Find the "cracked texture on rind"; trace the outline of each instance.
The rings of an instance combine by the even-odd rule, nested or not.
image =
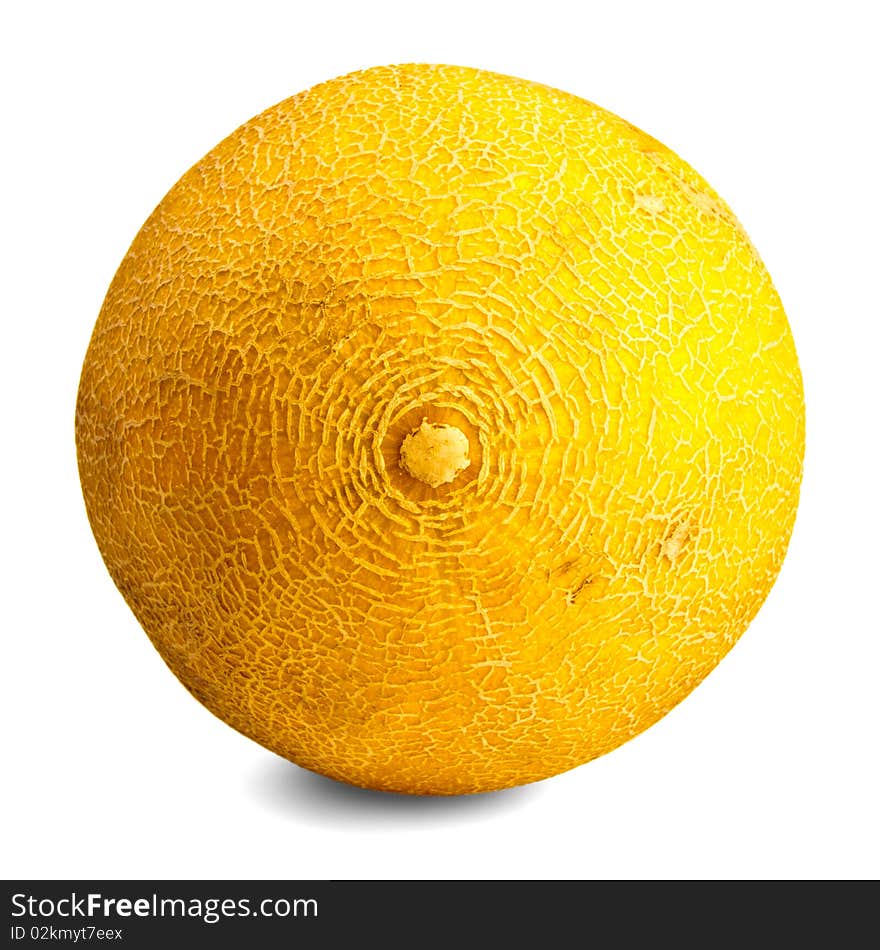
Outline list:
[[[306,768],[358,785],[414,793],[454,794],[500,788],[548,777],[609,751],[655,722],[705,678],[754,617],[778,573],[795,517],[803,451],[802,384],[787,319],[766,270],[734,216],[701,177],[663,145],[594,104],[534,83],[466,68],[410,65],[372,69],[327,82],[281,103],[242,126],[182,177],[143,226],[111,284],[85,359],[75,415],[78,457],[88,515],[111,576],[164,659],[192,694],[234,728]],[[470,465],[451,482],[431,488],[400,467],[400,444],[423,420],[456,427],[467,437]]]

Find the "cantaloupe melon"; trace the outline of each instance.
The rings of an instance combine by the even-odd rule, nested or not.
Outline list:
[[[142,227],[111,284],[85,359],[76,411],[77,449],[88,518],[112,578],[170,669],[200,702],[240,732],[306,768],[361,786],[419,794],[466,794],[544,779],[612,750],[662,717],[711,671],[753,619],[780,569],[795,517],[805,439],[802,384],[789,325],[767,271],[734,214],[698,174],[661,143],[588,101],[535,83],[465,67],[409,65],[370,69],[327,82],[272,107],[237,130],[183,176]]]

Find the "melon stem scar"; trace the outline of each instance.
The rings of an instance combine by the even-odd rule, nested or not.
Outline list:
[[[468,440],[464,433],[455,426],[431,423],[425,418],[420,425],[405,437],[401,446],[399,458],[401,468],[416,479],[434,488],[451,482],[470,465]]]

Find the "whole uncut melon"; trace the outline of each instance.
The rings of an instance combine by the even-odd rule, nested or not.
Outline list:
[[[475,793],[540,780],[607,753],[658,720],[702,681],[746,629],[778,575],[795,517],[803,457],[804,417],[801,376],[787,319],[764,265],[731,210],[695,171],[662,144],[595,104],[533,82],[462,67],[406,65],[368,69],[317,86],[271,108],[239,128],[182,177],[142,227],[111,284],[85,358],[76,410],[76,447],[88,516],[109,573],[169,668],[201,703],[235,729],[301,766],[355,785],[419,794]]]

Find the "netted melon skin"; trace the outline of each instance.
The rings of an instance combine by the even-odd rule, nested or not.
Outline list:
[[[420,794],[457,794],[502,788],[546,778],[606,753],[654,723],[693,689],[735,643],[762,604],[781,566],[797,508],[805,436],[802,385],[790,328],[767,271],[737,220],[705,181],[666,147],[605,110],[571,95],[519,79],[459,67],[410,65],[367,70],[319,85],[260,114],[217,146],[172,188],[135,238],[108,291],[85,358],[76,409],[77,453],[88,517],[111,576],[167,665],[195,697],[233,728],[308,769],[364,787]],[[454,427],[468,439],[469,463],[446,484],[426,485],[400,464],[401,444],[426,421]]]

